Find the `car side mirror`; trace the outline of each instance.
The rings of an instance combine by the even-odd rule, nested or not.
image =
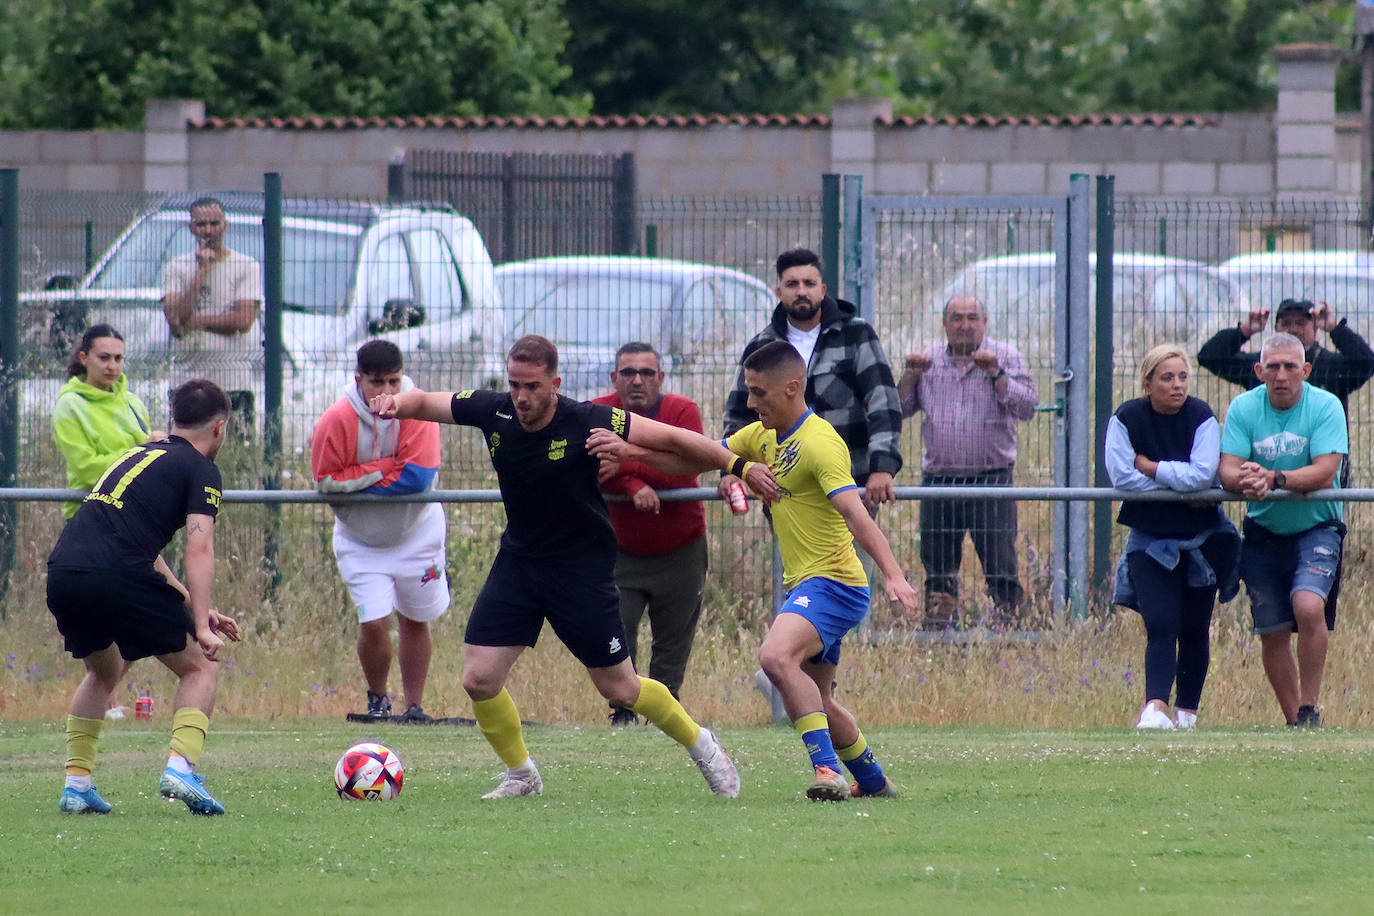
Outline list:
[[[422,325],[425,320],[424,308],[412,299],[390,299],[385,303],[381,317],[369,322],[369,332],[373,334],[401,330]]]
[[[48,276],[45,281],[43,289],[46,291],[72,289],[78,288],[78,279],[75,275],[65,272],[56,272]]]

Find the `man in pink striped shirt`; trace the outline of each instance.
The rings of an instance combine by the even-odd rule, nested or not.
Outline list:
[[[947,341],[907,356],[898,388],[904,418],[922,410],[923,486],[1011,486],[1016,455],[1016,423],[1032,419],[1037,401],[1036,389],[1023,356],[1008,344],[986,337],[987,313],[983,303],[973,295],[959,294],[947,301],[942,319]],[[1024,594],[1018,577],[1016,504],[1011,501],[967,500],[923,500],[920,513],[921,557],[926,573],[926,627],[943,629],[954,624],[963,541],[967,531],[980,558],[996,613],[985,622],[994,627],[1010,627],[1019,620]]]

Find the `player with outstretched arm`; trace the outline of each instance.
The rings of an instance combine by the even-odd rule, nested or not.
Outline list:
[[[768,496],[788,593],[759,651],[761,666],[784,700],[785,707],[807,749],[815,775],[805,794],[813,800],[838,800],[866,796],[896,797],[897,790],[875,758],[853,715],[832,695],[842,636],[862,620],[870,600],[868,582],[854,548],[855,540],[873,556],[884,579],[885,594],[911,618],[918,612],[918,601],[880,529],[866,511],[851,472],[848,448],[833,428],[809,409],[804,399],[806,364],[787,341],[774,341],[757,348],[743,363],[749,406],[760,418],[723,441],[736,457],[731,470],[752,479],[759,462],[767,465],[776,481],[777,497]],[[681,472],[684,467],[706,468],[672,440],[650,429],[644,436],[630,436],[630,446],[603,432],[594,433],[589,445],[598,457],[643,460],[665,471]],[[851,786],[840,773],[841,760],[856,780]]]
[[[709,467],[727,468],[735,457],[713,440],[605,405],[580,402],[558,395],[557,348],[543,336],[527,335],[514,344],[507,355],[508,393],[479,390],[450,393],[401,392],[374,397],[371,408],[381,417],[413,418],[476,427],[483,432],[508,516],[498,554],[471,612],[464,639],[464,689],[472,699],[479,728],[508,768],[499,786],[483,797],[498,798],[541,794],[543,782],[524,742],[518,710],[504,683],[522,651],[535,644],[544,620],[587,670],[596,688],[610,703],[642,715],[687,749],[715,794],[737,797],[740,781],[734,764],[711,731],[698,725],[661,682],[636,675],[625,643],[613,573],[617,542],[597,480],[599,461],[586,450],[587,439],[598,427],[617,437],[667,442]],[[758,465],[745,480],[764,499],[778,492],[766,468]]]

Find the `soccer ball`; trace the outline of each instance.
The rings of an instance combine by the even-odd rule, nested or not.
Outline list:
[[[379,743],[363,742],[348,748],[339,759],[334,771],[334,781],[339,797],[343,800],[393,800],[401,793],[404,770],[399,756],[389,748]]]

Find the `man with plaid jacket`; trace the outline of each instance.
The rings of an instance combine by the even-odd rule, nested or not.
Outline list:
[[[892,372],[874,328],[857,315],[854,304],[829,297],[821,277],[819,256],[806,248],[794,248],[779,255],[776,262],[779,303],[769,324],[748,342],[740,359],[741,365],[755,349],[775,339],[791,343],[807,363],[805,402],[816,414],[833,426],[850,449],[853,477],[864,491],[863,498],[871,513],[883,502],[894,501],[893,476],[903,467],[898,442],[901,425],[901,407]],[[725,404],[723,434],[727,436],[758,419],[748,405],[742,367]],[[723,495],[734,478],[724,476],[719,489]]]

